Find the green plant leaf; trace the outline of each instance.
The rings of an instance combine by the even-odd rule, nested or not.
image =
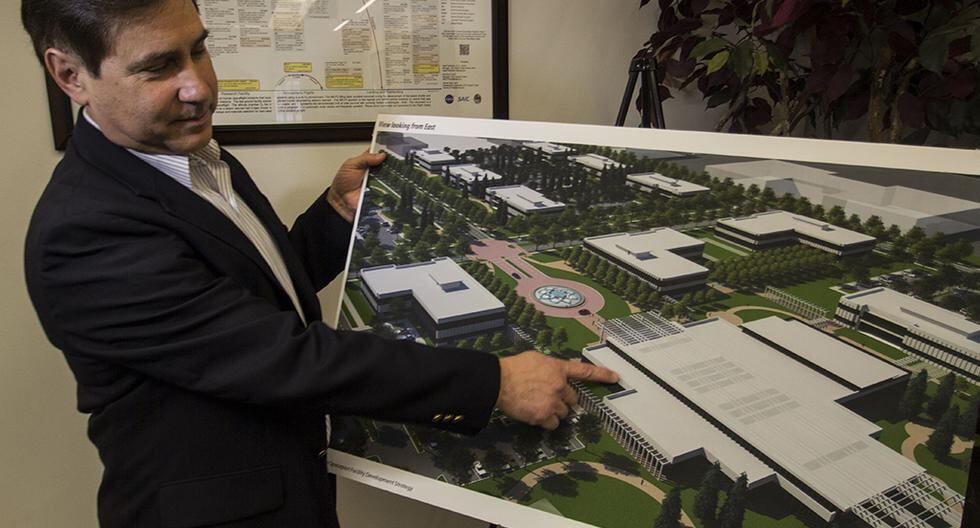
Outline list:
[[[710,60],[708,64],[706,73],[709,74],[713,73],[719,70],[724,67],[727,63],[730,57],[730,53],[727,49],[718,53]]]
[[[941,74],[948,58],[949,48],[948,42],[945,38],[937,37],[929,38],[922,42],[919,48],[919,58],[921,63],[924,68],[930,71]]]
[[[753,60],[754,63],[753,68],[753,73],[756,75],[763,75],[769,70],[769,54],[765,47],[760,48],[755,50]]]
[[[690,53],[690,57],[697,59],[700,59],[710,54],[725,48],[728,46],[728,42],[720,37],[712,37],[700,43],[693,48]]]
[[[752,72],[753,66],[753,52],[750,45],[743,44],[736,47],[731,57],[732,67],[736,74],[741,78],[745,78]]]

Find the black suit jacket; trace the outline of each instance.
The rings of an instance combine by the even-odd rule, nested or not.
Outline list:
[[[324,470],[324,413],[354,414],[395,421],[429,423],[435,414],[463,415],[456,431],[473,432],[486,425],[499,388],[499,366],[492,356],[464,350],[440,350],[359,333],[334,331],[323,324],[315,293],[343,269],[352,227],[320,197],[287,231],[241,165],[225,151],[237,193],[250,205],[279,246],[310,324],[304,326],[289,299],[249,240],[225,217],[200,197],[111,142],[80,116],[73,139],[36,208],[27,237],[26,264],[29,293],[49,340],[62,350],[78,382],[78,409],[91,414],[88,431],[105,467],[99,494],[99,519],[105,528],[221,526],[226,527],[335,527],[333,483]]]

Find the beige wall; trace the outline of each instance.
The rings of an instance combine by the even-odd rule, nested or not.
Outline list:
[[[6,125],[0,129],[0,157],[5,165],[0,203],[0,289],[4,294],[0,302],[0,513],[4,527],[95,527],[95,499],[101,464],[85,436],[85,418],[75,411],[74,382],[59,352],[47,343],[37,323],[24,287],[22,259],[23,239],[30,213],[60,155],[53,150],[42,78],[19,24],[19,1],[5,0],[0,9],[0,42],[5,52],[1,83],[9,88],[0,102]],[[612,124],[623,91],[629,59],[654,27],[654,9],[636,10],[637,0],[528,0],[511,2],[511,98],[513,119]],[[366,144],[347,144],[233,148],[285,219],[290,222],[315,194],[330,182],[330,168],[363,149]],[[481,523],[347,482],[340,487],[341,515],[347,526],[485,526]],[[667,104],[667,122],[677,128],[711,128],[696,99]],[[336,287],[320,296],[328,300]]]

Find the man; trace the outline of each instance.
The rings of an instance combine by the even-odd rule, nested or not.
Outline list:
[[[484,427],[494,406],[516,419],[554,429],[576,399],[567,378],[615,381],[613,372],[579,363],[564,363],[532,352],[501,360],[468,350],[442,350],[355,333],[333,331],[321,322],[315,294],[342,269],[365,168],[381,162],[381,155],[363,154],[344,163],[331,186],[287,231],[238,161],[212,142],[211,116],[216,104],[216,80],[205,43],[206,35],[193,0],[23,0],[22,17],[42,63],[63,91],[83,108],[72,141],[37,206],[26,243],[27,280],[31,297],[48,338],[63,351],[78,382],[78,409],[91,415],[88,432],[105,466],[99,494],[99,518],[103,527],[291,527],[336,526],[333,483],[325,471],[324,413],[342,413],[431,425],[465,433]]]

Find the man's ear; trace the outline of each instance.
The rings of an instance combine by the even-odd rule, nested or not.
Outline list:
[[[79,58],[75,55],[55,48],[48,48],[44,54],[44,61],[48,72],[59,87],[79,106],[88,105],[89,95],[87,88],[87,82],[91,77]]]

